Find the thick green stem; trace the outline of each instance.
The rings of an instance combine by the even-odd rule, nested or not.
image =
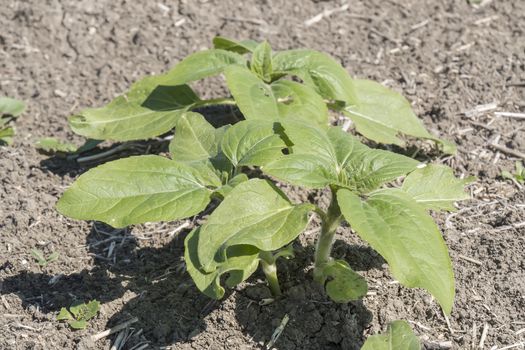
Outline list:
[[[324,284],[325,278],[323,271],[324,266],[331,261],[330,255],[334,241],[335,232],[340,223],[342,218],[340,209],[335,198],[335,192],[332,188],[332,197],[331,202],[325,215],[321,216],[322,222],[321,232],[316,246],[314,268],[314,280],[319,283]]]
[[[193,104],[192,109],[197,108],[212,106],[217,105],[236,105],[236,103],[234,99],[230,98],[217,98],[215,99],[202,100]]]
[[[277,297],[281,295],[281,291],[278,280],[277,273],[277,269],[275,261],[275,258],[271,252],[261,252],[259,255],[263,271],[268,282],[273,295]]]

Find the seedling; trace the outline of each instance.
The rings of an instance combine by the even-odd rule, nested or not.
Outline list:
[[[370,336],[366,341],[361,350],[390,350],[394,349],[413,350],[421,350],[421,345],[419,340],[415,335],[409,325],[403,321],[394,321],[389,324],[385,334],[381,334]]]
[[[48,265],[48,264],[57,260],[59,256],[59,252],[55,252],[51,254],[46,258],[44,254],[44,253],[37,249],[32,249],[31,254],[36,260],[38,264],[42,267],[44,267]]]
[[[290,245],[306,227],[311,216],[317,214],[323,224],[316,248],[313,278],[325,287],[328,296],[338,303],[359,299],[367,293],[367,282],[343,260],[334,260],[330,255],[336,230],[345,219],[356,233],[382,255],[389,264],[394,277],[404,286],[424,288],[433,294],[447,314],[451,312],[454,296],[454,277],[448,252],[440,232],[427,210],[454,210],[453,201],[469,198],[463,186],[473,179],[456,179],[450,168],[442,165],[420,166],[418,161],[392,152],[370,148],[339,127],[329,125],[328,108],[352,118],[358,132],[374,141],[404,145],[401,134],[436,140],[445,150],[452,151],[454,146],[429,135],[402,96],[372,81],[352,79],[338,63],[327,55],[311,50],[292,50],[273,54],[268,43],[239,42],[217,37],[214,42],[216,48],[190,55],[166,74],[148,77],[134,84],[129,92],[102,108],[87,110],[71,118],[71,125],[76,132],[95,139],[129,140],[152,137],[176,129],[169,148],[172,159],[155,155],[136,156],[105,163],[81,175],[57,203],[59,211],[71,218],[102,221],[116,227],[154,221],[178,220],[214,210],[203,225],[193,230],[185,239],[185,261],[189,273],[200,291],[213,298],[221,298],[225,292],[221,276],[228,275],[224,282],[229,288],[244,281],[261,266],[274,296],[282,294],[277,277],[276,259],[293,255]],[[275,185],[274,180],[310,189],[329,189],[331,193],[330,205],[325,209],[314,203],[294,203]],[[186,83],[221,73],[234,97],[201,101]],[[245,119],[235,124],[215,128],[194,108],[216,104],[237,105]],[[392,187],[392,181],[406,175],[402,187]]]
[[[25,104],[21,101],[5,97],[0,97],[0,145],[8,145],[12,143],[15,132],[14,127],[6,125],[20,115],[25,109]]]
[[[72,329],[85,329],[88,321],[94,317],[98,312],[100,308],[100,304],[97,300],[93,300],[87,303],[76,303],[69,307],[69,310],[64,307],[60,309],[60,313],[56,317],[57,321],[67,321]]]
[[[514,174],[513,174],[508,171],[502,171],[501,175],[503,178],[513,180],[511,181],[516,182],[522,186],[525,182],[525,169],[520,161],[516,161],[515,164],[515,170]]]

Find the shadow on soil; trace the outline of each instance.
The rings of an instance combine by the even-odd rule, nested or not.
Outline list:
[[[133,236],[124,234],[125,240],[101,232],[104,225],[97,223],[91,229],[86,239],[91,254],[95,255],[95,267],[68,275],[62,275],[57,279],[53,274],[25,272],[3,279],[0,285],[0,294],[16,293],[22,300],[24,307],[38,305],[42,312],[55,314],[62,307],[71,305],[75,301],[99,300],[102,304],[124,297],[125,305],[119,308],[108,322],[106,327],[112,327],[135,316],[140,317],[135,329],[142,328],[146,339],[156,345],[165,345],[189,341],[203,331],[213,321],[215,328],[229,328],[228,323],[212,320],[204,320],[206,316],[218,307],[225,308],[221,313],[221,318],[235,317],[248,337],[261,344],[266,344],[286,313],[290,319],[288,325],[276,344],[276,349],[328,349],[333,348],[358,349],[362,343],[362,335],[371,320],[371,314],[360,301],[346,304],[336,304],[327,299],[321,288],[312,281],[310,272],[305,272],[305,266],[311,265],[313,247],[299,248],[296,259],[280,261],[280,277],[285,297],[268,305],[259,305],[262,299],[272,297],[264,282],[262,274],[258,271],[244,286],[229,292],[224,298],[234,298],[234,309],[230,310],[219,301],[211,300],[196,290],[190,277],[184,272],[183,255],[183,238],[188,232],[183,232],[161,248],[137,248]],[[364,261],[369,263],[353,267],[357,270],[364,270],[381,266],[383,260],[377,259],[374,252],[362,247],[349,246],[340,241],[335,244],[335,254],[338,258],[345,257],[350,261]],[[115,262],[105,258],[114,237]],[[126,348],[138,343],[142,339],[130,339]]]

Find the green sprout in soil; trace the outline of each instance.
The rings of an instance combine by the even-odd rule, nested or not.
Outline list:
[[[51,253],[48,257],[45,257],[44,253],[37,249],[32,249],[31,251],[31,255],[35,258],[38,264],[42,267],[44,267],[48,265],[48,264],[57,260],[59,256],[58,252]]]
[[[368,337],[361,350],[392,350],[396,349],[401,350],[421,350],[421,345],[419,339],[414,334],[409,325],[403,321],[393,321],[388,326],[386,333],[375,335]]]
[[[0,97],[0,146],[4,145],[8,145],[12,144],[15,133],[14,127],[6,125],[10,122],[18,117],[24,111],[26,107],[24,102],[10,98],[6,97]]]
[[[521,185],[525,184],[525,168],[522,163],[523,162],[517,161],[515,163],[515,171],[516,172],[512,173],[508,171],[502,171],[501,176],[506,179],[509,179]]]
[[[64,307],[60,309],[60,313],[57,315],[56,320],[61,321],[67,321],[72,329],[85,329],[88,321],[94,317],[98,312],[100,308],[100,304],[97,300],[93,300],[87,303],[76,303],[69,307],[69,310]]]
[[[329,111],[351,120],[356,132],[377,143],[405,146],[405,137],[414,137],[435,143],[445,152],[454,153],[455,146],[428,133],[403,96],[373,81],[351,78],[343,67],[327,54],[307,49],[273,52],[268,42],[236,41],[218,37],[214,41],[215,48],[190,55],[165,74],[149,76],[133,84],[130,91],[101,108],[90,108],[70,118],[70,125],[76,133],[97,140],[131,141],[155,137],[176,130],[169,146],[170,158],[157,155],[134,156],[105,163],[82,174],[63,195],[56,206],[63,215],[82,220],[98,220],[118,228],[146,222],[173,221],[211,212],[205,223],[188,234],[185,241],[185,260],[188,271],[198,289],[210,297],[220,299],[225,293],[224,285],[231,288],[247,279],[261,266],[274,296],[281,295],[276,261],[281,257],[291,258],[294,254],[290,244],[305,230],[313,214],[321,220],[321,231],[316,245],[313,279],[323,286],[331,300],[343,303],[362,298],[367,292],[367,282],[347,261],[330,256],[336,231],[344,221],[388,262],[393,276],[404,286],[425,289],[433,295],[447,314],[451,312],[455,292],[453,270],[445,242],[429,211],[455,210],[453,202],[469,198],[463,187],[473,179],[457,179],[449,167],[442,165],[423,165],[411,158],[385,150],[371,148],[340,127],[331,125]],[[223,73],[232,96],[201,100],[188,84],[201,79]],[[242,112],[243,120],[216,128],[199,112],[203,106],[234,105]],[[326,190],[330,195],[330,204],[292,202],[278,186],[278,182],[318,191]],[[401,186],[394,181],[404,178]]]

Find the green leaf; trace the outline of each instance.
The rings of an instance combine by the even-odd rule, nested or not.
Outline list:
[[[266,40],[257,46],[254,50],[252,56],[250,68],[256,74],[263,80],[268,83],[271,79],[272,69],[272,51],[270,46]]]
[[[443,150],[449,153],[455,153],[455,145],[447,141],[442,141],[430,135],[421,122],[414,113],[410,104],[402,95],[374,81],[357,79],[353,81],[357,95],[357,99],[342,111],[349,116],[356,125],[356,130],[366,137],[377,142],[389,144],[395,144],[401,146],[405,145],[405,141],[398,137],[401,134],[428,139],[441,143]]]
[[[382,335],[374,335],[369,337],[366,341],[361,350],[421,350],[421,345],[418,338],[416,337],[411,328],[405,321],[393,321],[388,326],[386,334]]]
[[[248,176],[244,173],[240,173],[227,182],[227,183],[216,190],[215,193],[217,193],[223,198],[225,198],[235,187],[244,182],[249,180]]]
[[[180,116],[190,108],[199,99],[188,85],[166,86],[167,74],[147,77],[133,84],[129,92],[117,98],[107,105],[101,108],[92,108],[84,110],[78,115],[72,116],[69,121],[72,129],[78,134],[95,139],[126,141],[130,140],[145,139],[157,136],[169,131],[174,127]]]
[[[328,110],[323,100],[311,87],[289,80],[279,80],[272,83],[271,87],[274,97],[276,98],[280,119],[288,119],[303,120],[309,123],[315,123],[322,128],[326,128],[328,124]]]
[[[0,117],[3,115],[9,115],[15,117],[16,117],[21,114],[25,110],[26,106],[24,102],[14,99],[6,97],[0,97]]]
[[[31,255],[36,259],[39,265],[44,266],[46,263],[46,259],[44,255],[40,250],[36,249],[32,249],[31,251]]]
[[[78,320],[83,320],[87,321],[93,317],[98,313],[101,304],[97,300],[93,300],[88,303],[82,303],[78,302],[72,305],[69,310],[74,317]]]
[[[0,128],[0,145],[5,144],[9,145],[12,144],[13,140],[13,136],[15,135],[15,132],[13,127],[7,127],[5,128]]]
[[[207,187],[218,187],[222,184],[218,177],[204,176],[194,168],[189,165],[170,160],[160,156],[149,155],[131,157],[106,163],[90,170],[78,178],[64,194],[57,204],[57,208],[62,214],[76,219],[87,220],[98,220],[109,224],[115,227],[123,227],[128,225],[153,221],[171,221],[195,215],[204,209],[209,202],[212,190]]]
[[[202,239],[201,228],[197,228],[190,233],[186,238],[185,243],[185,260],[188,272],[192,278],[199,290],[211,298],[218,299],[222,298],[224,294],[224,288],[220,285],[222,275],[229,272],[229,276],[226,282],[227,287],[232,287],[247,279],[257,269],[259,262],[257,249],[249,246],[238,246],[233,249],[229,250],[227,260],[211,272],[207,273],[203,271],[198,256],[198,249]]]
[[[63,307],[60,312],[56,319],[59,321],[62,320],[67,320],[70,326],[75,329],[83,329],[87,327],[87,322],[97,314],[100,308],[100,304],[97,300],[93,300],[86,304],[84,303],[77,302],[70,307],[69,311]]]
[[[368,289],[366,281],[364,278],[352,270],[348,263],[342,260],[335,260],[328,263],[323,269],[323,274],[327,277],[332,278],[326,284],[325,288],[328,295],[333,301],[340,303],[344,303],[362,298],[366,294]]]
[[[280,248],[287,244],[297,237],[306,228],[308,212],[314,207],[310,204],[293,205],[282,193],[266,180],[252,179],[236,186],[211,215],[206,223],[201,227],[200,240],[198,246],[198,258],[204,272],[211,272],[227,260],[228,250],[237,245],[250,245],[264,251],[272,251]]]
[[[207,174],[213,178],[219,176],[226,182],[232,169],[232,165],[220,150],[220,142],[229,125],[216,129],[200,114],[192,112],[186,112],[181,117],[177,123],[174,137],[169,146],[171,155],[173,159],[180,162],[184,162],[199,170],[202,176]]]
[[[342,101],[349,103],[356,101],[356,94],[352,80],[347,71],[335,60],[331,57],[323,53],[317,51],[304,49],[293,50],[280,52],[273,56],[273,70],[277,72],[286,72],[293,75],[297,75],[306,84],[314,87],[323,98],[331,100]]]
[[[274,123],[268,121],[254,120],[246,120],[240,122],[229,128],[224,135],[221,144],[222,151],[235,167],[239,166],[256,165],[258,166],[263,165],[274,160],[282,155],[282,149],[286,148],[286,145],[279,135],[274,130]]]
[[[469,199],[471,196],[464,191],[464,186],[474,181],[475,177],[469,177],[465,179],[459,179],[454,176],[452,169],[444,165],[437,165],[429,164],[422,168],[417,169],[408,175],[404,181],[402,189],[414,198],[419,204],[423,205],[426,209],[455,211],[454,202]]]
[[[32,249],[31,251],[31,255],[35,258],[40,266],[44,267],[50,263],[55,261],[59,258],[59,253],[55,252],[51,254],[46,258],[44,254],[40,250],[36,249]]]
[[[58,260],[59,256],[59,253],[57,252],[55,252],[51,254],[47,257],[46,264],[48,264],[57,260]]]
[[[405,192],[399,189],[390,188],[372,192],[366,201],[348,190],[344,189],[337,191],[337,201],[345,218],[362,239],[369,243],[371,247],[384,257],[390,266],[393,276],[402,284],[408,287],[417,287],[426,289],[436,298],[445,312],[449,315],[452,308],[455,293],[452,267],[446,246],[439,230],[433,220],[419,204]]]
[[[328,112],[324,101],[309,87],[292,81],[282,80],[277,81],[271,84],[267,84],[254,74],[244,67],[232,66],[225,70],[226,81],[229,88],[236,101],[239,108],[246,119],[260,119],[274,121],[278,121],[288,119],[298,119],[316,123],[325,128],[328,121]]]
[[[418,162],[410,158],[387,151],[371,149],[359,142],[356,138],[337,127],[330,127],[327,131],[313,126],[294,122],[283,122],[284,133],[293,144],[291,154],[282,156],[277,160],[262,167],[263,171],[280,179],[296,185],[314,188],[322,188],[330,184],[348,188],[364,193],[371,191],[379,186],[411,171],[417,166]]]
[[[100,302],[96,300],[92,300],[86,304],[86,306],[83,318],[86,320],[88,320],[95,316],[98,312],[100,308]]]
[[[69,311],[64,307],[62,307],[59,313],[56,318],[57,321],[66,320],[72,320],[73,318]]]
[[[70,326],[74,329],[85,329],[87,326],[87,322],[84,320],[72,320],[68,322]]]
[[[522,185],[525,181],[525,169],[520,161],[516,161],[515,164],[515,173],[513,174],[508,171],[504,170],[501,174],[502,178],[511,180],[516,181]]]
[[[217,49],[212,49],[194,53],[188,56],[180,62],[165,75],[167,85],[178,85],[202,79],[211,76],[221,74],[225,68],[232,65],[247,66],[247,60],[242,56],[234,52]]]
[[[182,114],[176,125],[175,135],[169,146],[170,152],[173,159],[179,161],[193,161],[206,160],[214,157],[218,155],[220,141],[225,129],[215,129],[201,114],[193,112],[187,112]]]
[[[68,153],[77,151],[77,147],[73,144],[61,141],[56,138],[50,137],[40,138],[35,144],[35,147],[46,152],[59,152]]]
[[[249,40],[235,41],[235,40],[219,36],[216,36],[213,40],[213,44],[215,49],[220,49],[235,52],[239,54],[243,54],[254,51],[259,43],[253,40]]]
[[[239,108],[246,119],[267,119],[273,121],[280,119],[277,103],[270,86],[262,81],[259,77],[246,68],[237,66],[229,66],[224,72],[227,84]]]

